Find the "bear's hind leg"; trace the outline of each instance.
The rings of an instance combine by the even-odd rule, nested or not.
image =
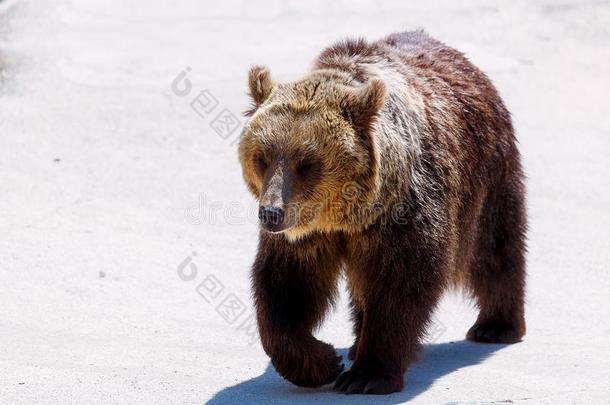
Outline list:
[[[514,343],[520,341],[525,333],[524,306],[525,273],[525,246],[526,218],[523,185],[518,177],[513,183],[495,195],[491,195],[482,217],[478,251],[471,269],[470,287],[477,300],[480,312],[476,322],[467,333],[467,339],[478,342],[491,343]]]

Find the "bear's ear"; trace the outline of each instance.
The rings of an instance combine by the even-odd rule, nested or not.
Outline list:
[[[256,110],[269,96],[272,90],[275,85],[271,78],[270,72],[268,68],[261,66],[254,66],[249,70],[248,78],[249,94],[252,100],[252,106],[246,113],[246,115],[252,115]]]
[[[346,119],[351,122],[356,129],[362,131],[366,131],[370,130],[375,117],[383,106],[386,92],[385,85],[381,81],[373,79],[357,88],[349,88],[343,96],[340,103],[341,112]]]

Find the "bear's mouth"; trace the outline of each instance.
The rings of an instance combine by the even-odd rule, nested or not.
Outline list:
[[[262,225],[261,223],[261,228],[266,232],[274,234],[278,234],[283,232],[287,230],[288,229],[282,226],[274,227],[270,227],[266,225]]]

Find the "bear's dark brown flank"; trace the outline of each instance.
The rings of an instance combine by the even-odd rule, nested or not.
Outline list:
[[[472,293],[481,312],[466,337],[477,342],[514,343],[525,335],[524,311],[526,234],[527,228],[524,177],[510,116],[491,81],[459,52],[420,32],[396,33],[372,44],[362,40],[346,40],[323,51],[314,63],[314,71],[294,85],[273,86],[265,68],[252,69],[250,87],[255,103],[251,124],[257,131],[245,129],[239,149],[246,180],[258,198],[265,193],[263,182],[250,166],[251,155],[258,152],[257,133],[264,133],[265,142],[278,143],[296,150],[295,144],[309,138],[287,133],[286,128],[317,128],[318,134],[314,140],[327,146],[311,151],[325,164],[339,159],[332,175],[323,170],[307,195],[294,204],[340,202],[343,183],[352,181],[362,193],[348,204],[338,205],[340,211],[324,214],[317,222],[311,218],[291,235],[261,233],[257,257],[253,267],[253,288],[262,344],[279,374],[298,385],[316,386],[335,381],[342,367],[332,347],[311,336],[332,303],[338,275],[344,270],[348,280],[356,339],[349,355],[354,365],[336,380],[335,389],[351,393],[388,393],[402,389],[404,371],[414,359],[432,313],[443,291],[450,285],[460,285]],[[381,208],[373,214],[358,215],[366,203]],[[399,221],[390,214],[397,204],[405,209]],[[351,139],[349,153],[343,155],[341,139]],[[361,99],[372,94],[375,102],[359,103],[354,97]],[[360,111],[365,120],[354,119]]]

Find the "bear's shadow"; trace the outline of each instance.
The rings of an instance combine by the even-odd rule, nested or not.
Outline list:
[[[270,403],[279,404],[309,404],[313,402],[340,404],[376,403],[383,404],[397,404],[411,400],[429,388],[437,379],[461,368],[480,363],[493,353],[507,346],[500,344],[479,344],[466,341],[426,345],[419,361],[411,365],[406,373],[405,387],[403,391],[389,395],[376,396],[372,395],[347,395],[333,391],[331,385],[326,386],[316,389],[299,388],[282,379],[269,364],[263,374],[249,380],[219,391],[207,404],[218,405],[241,403],[248,404]],[[342,356],[347,370],[351,364],[347,359],[347,349],[342,349],[337,351]]]

